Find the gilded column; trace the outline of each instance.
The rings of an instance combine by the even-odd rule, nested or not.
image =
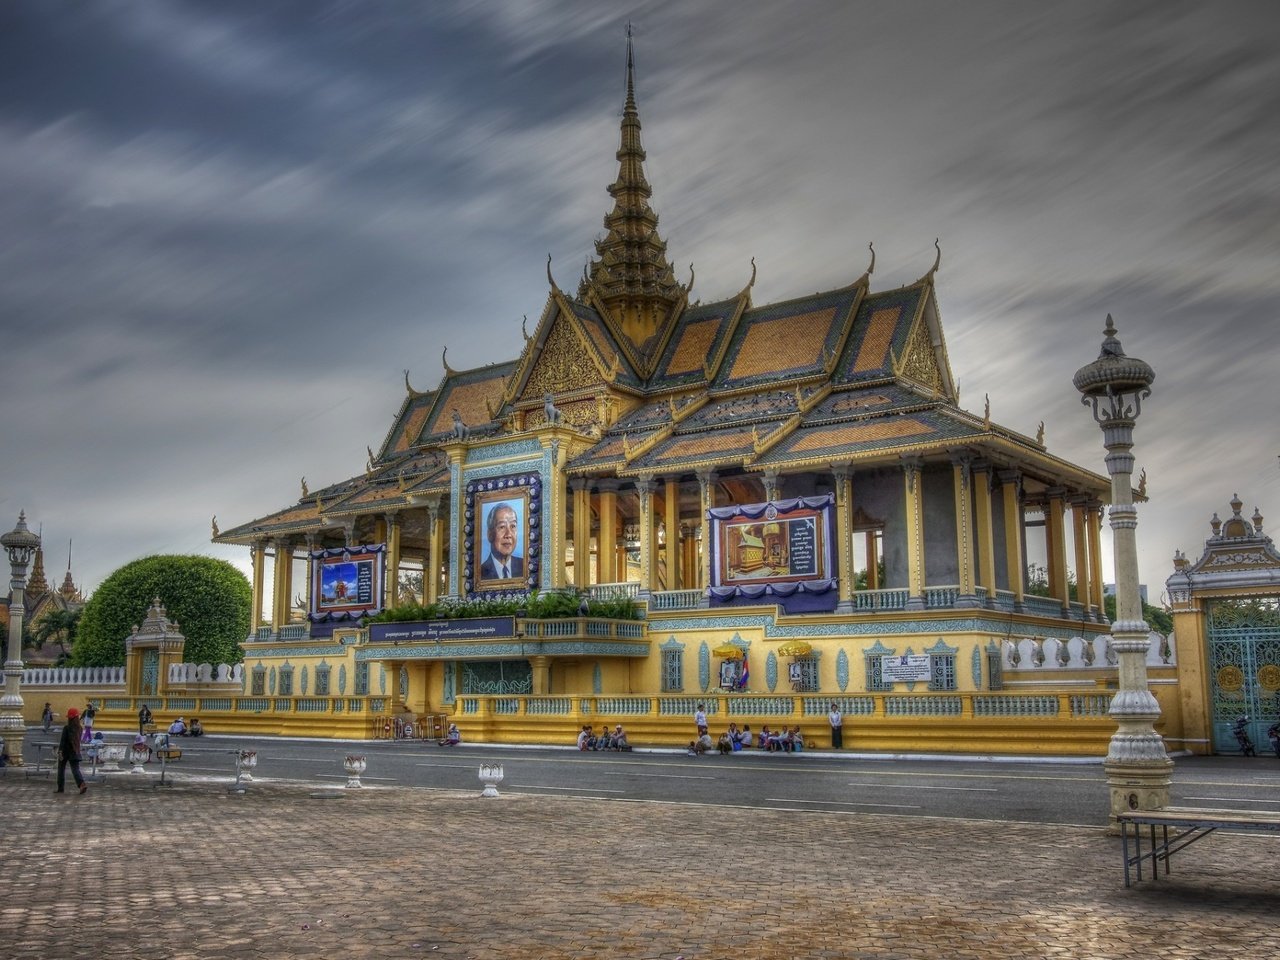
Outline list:
[[[1069,594],[1067,573],[1065,531],[1065,489],[1058,487],[1047,490],[1046,535],[1048,547],[1048,572],[1050,595],[1061,602],[1065,614],[1069,607]]]
[[[700,572],[700,588],[705,589],[709,588],[712,582],[711,573],[711,562],[713,527],[710,521],[708,512],[714,507],[714,493],[716,474],[708,470],[699,470],[696,474],[699,486],[701,521],[703,534],[702,538]]]
[[[868,531],[865,535],[865,541],[867,561],[867,590],[878,590],[883,587],[879,579],[879,554],[876,535],[875,531]]]
[[[427,605],[438,602],[443,560],[443,551],[444,535],[442,519],[440,515],[440,500],[432,499],[427,504],[429,539],[428,555],[424,561],[424,594]]]
[[[904,486],[904,511],[906,526],[908,577],[908,592],[907,609],[924,609],[924,591],[926,582],[922,483],[923,479],[923,461],[920,457],[906,456],[903,460]]]
[[[1008,588],[1013,595],[1016,610],[1022,608],[1025,595],[1025,562],[1022,542],[1021,475],[1017,470],[1004,470],[999,472],[998,477],[1001,483],[1004,520],[1005,552]]]
[[[291,562],[291,552],[285,539],[277,538],[274,542],[273,584],[271,625],[273,633],[278,634],[282,626],[288,623],[288,601],[289,579],[287,575],[288,567]]]
[[[287,624],[291,622],[291,614],[293,602],[293,585],[294,545],[292,540],[284,540],[282,615],[282,623]]]
[[[598,561],[600,569],[598,581],[602,583],[614,583],[620,580],[617,562],[617,544],[618,536],[617,513],[617,481],[603,481],[598,484],[599,495],[600,527],[598,547]]]
[[[651,591],[654,550],[653,535],[653,511],[652,506],[654,483],[651,476],[643,476],[636,481],[636,491],[639,501],[639,529],[640,573],[639,590],[643,595]]]
[[[837,536],[837,548],[835,552],[837,569],[834,573],[838,578],[839,602],[847,607],[851,607],[855,580],[852,543],[852,518],[851,469],[849,465],[832,466],[832,471],[836,504]]]
[[[990,466],[984,463],[975,464],[973,479],[974,500],[976,509],[975,519],[978,549],[978,585],[986,591],[986,606],[993,606],[996,598],[996,587],[994,541],[994,529],[991,499],[992,485],[992,476]]]
[[[768,502],[773,502],[779,499],[779,471],[775,468],[769,468],[762,473],[765,499]]]
[[[550,694],[550,657],[543,655],[536,655],[529,658],[531,666],[532,678],[532,694],[536,696],[544,696]]]
[[[574,553],[574,564],[573,585],[576,589],[585,590],[590,584],[590,516],[588,480],[574,478],[569,484],[573,494],[573,515],[572,538]]]
[[[387,555],[385,593],[385,607],[393,608],[399,605],[398,581],[401,558],[401,541],[402,525],[396,513],[390,511],[384,519],[387,535]]]
[[[698,544],[697,537],[699,526],[694,523],[686,523],[681,525],[681,546],[682,558],[680,576],[680,582],[683,589],[696,589],[698,578]]]
[[[1092,586],[1086,530],[1086,502],[1084,498],[1077,497],[1072,500],[1073,541],[1077,590],[1077,598],[1086,617],[1092,603],[1091,594]]]
[[[264,568],[267,543],[265,540],[257,540],[251,546],[251,557],[253,578],[252,583],[252,609],[253,613],[250,626],[250,637],[255,636],[258,628],[263,620],[264,578]]]
[[[1088,505],[1086,521],[1089,551],[1091,559],[1090,567],[1091,591],[1093,606],[1092,612],[1094,619],[1100,622],[1105,620],[1105,606],[1103,596],[1103,575],[1100,544],[1100,531],[1103,520],[1101,501],[1091,500]]]
[[[664,483],[664,505],[666,588],[670,590],[678,589],[683,586],[680,580],[680,533],[679,510],[680,489],[678,479],[670,476]]]
[[[966,455],[953,458],[953,486],[959,593],[958,606],[977,606],[977,597],[975,589],[973,511],[972,507],[973,491],[972,458]]]

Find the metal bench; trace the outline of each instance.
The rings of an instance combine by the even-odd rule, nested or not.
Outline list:
[[[1143,864],[1149,860],[1152,880],[1158,879],[1160,863],[1164,863],[1164,874],[1168,876],[1172,855],[1218,830],[1280,833],[1280,811],[1237,810],[1170,806],[1144,811],[1127,811],[1116,815],[1121,831],[1125,887],[1131,886],[1131,869],[1139,882],[1143,880]],[[1144,826],[1148,837],[1147,850],[1143,849]],[[1170,827],[1181,830],[1170,835]]]

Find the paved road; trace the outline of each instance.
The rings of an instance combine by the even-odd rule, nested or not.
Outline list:
[[[428,787],[477,791],[479,764],[501,762],[505,770],[502,792],[622,801],[674,802],[747,808],[880,814],[1090,826],[1106,822],[1107,792],[1100,762],[1070,763],[866,757],[826,753],[774,754],[752,751],[726,756],[691,757],[674,752],[582,753],[575,750],[464,745],[452,749],[415,741],[353,743],[316,740],[210,737],[181,741],[184,757],[168,769],[172,777],[232,777],[234,747],[258,750],[257,779],[296,781],[317,788],[343,785],[342,757],[356,750],[369,759],[363,782],[370,787]],[[1280,808],[1280,759],[1183,757],[1176,762],[1173,802],[1199,806]]]
[[[1083,957],[1113,960],[1271,960],[1280,955],[1278,841],[1237,835],[1215,836],[1178,855],[1170,878],[1123,888],[1118,843],[1091,823],[1099,823],[1102,772],[1097,765],[993,764],[863,760],[817,756],[692,758],[669,754],[581,755],[574,752],[386,743],[361,745],[380,790],[338,791],[343,743],[256,740],[262,777],[244,794],[229,793],[231,742],[211,738],[186,748],[171,789],[151,789],[156,775],[113,774],[82,796],[52,794],[50,781],[11,767],[0,780],[0,955],[9,960],[361,958],[767,960]],[[1280,760],[1182,760],[1175,774],[1179,801],[1277,803]],[[499,800],[479,800],[475,773],[480,761],[501,760],[508,774]]]

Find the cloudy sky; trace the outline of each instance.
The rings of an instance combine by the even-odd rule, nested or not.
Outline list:
[[[545,300],[547,252],[561,286],[572,288],[608,208],[623,93],[626,20],[634,21],[639,109],[660,228],[681,277],[695,264],[698,296],[713,300],[739,291],[758,261],[757,305],[849,283],[862,272],[875,241],[875,290],[910,282],[928,270],[941,237],[940,307],[964,407],[1029,434],[1044,420],[1049,450],[1103,473],[1101,434],[1070,384],[1073,371],[1096,356],[1106,313],[1114,314],[1125,349],[1156,368],[1155,390],[1138,424],[1136,454],[1153,500],[1140,511],[1141,576],[1158,598],[1176,547],[1198,557],[1211,515],[1237,493],[1280,523],[1276,373],[1280,259],[1280,5],[1273,3],[668,3],[524,2],[472,4],[385,2],[14,2],[0,6],[0,354],[3,383],[0,527],[11,529],[21,508],[44,531],[49,576],[60,579],[72,539],[74,576],[89,590],[123,562],[154,552],[206,552],[248,569],[247,550],[210,545],[210,515],[225,529],[294,502],[303,474],[313,489],[363,470],[366,444],[378,447],[403,396],[403,368],[419,390],[439,382],[443,347],[456,369],[517,356],[522,314],[537,316]]]

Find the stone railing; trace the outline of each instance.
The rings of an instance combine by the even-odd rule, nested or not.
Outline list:
[[[703,602],[706,596],[705,591],[698,589],[653,592],[650,596],[649,601],[650,609],[661,611],[670,610],[697,609]]]
[[[243,664],[230,665],[222,664],[215,666],[209,664],[180,663],[171,665],[168,672],[168,684],[182,686],[193,684],[225,684],[240,687],[243,681],[244,669]]]
[[[627,581],[613,583],[597,584],[590,586],[587,591],[588,598],[595,600],[605,600],[625,598],[636,598],[639,594],[639,583],[635,581]]]
[[[1095,638],[1073,637],[1067,640],[1043,637],[1010,638],[1004,642],[1004,668],[1006,675],[1012,671],[1050,671],[1056,669],[1082,670],[1115,668],[1118,662],[1108,635],[1102,635]],[[1171,636],[1167,638],[1153,630],[1149,635],[1150,644],[1146,659],[1148,667],[1172,666],[1176,664],[1175,647]]]
[[[24,669],[21,681],[22,686],[81,687],[98,687],[123,686],[125,682],[125,667],[36,667]]]

